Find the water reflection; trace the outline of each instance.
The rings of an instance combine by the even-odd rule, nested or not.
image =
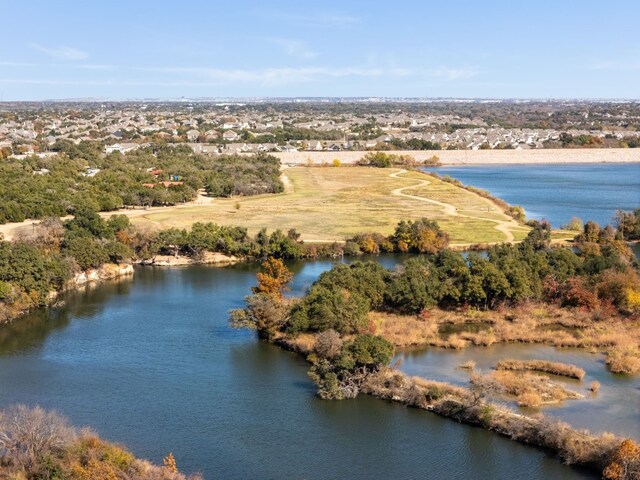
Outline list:
[[[67,327],[72,317],[89,319],[102,311],[111,296],[125,296],[130,293],[131,283],[131,277],[126,277],[120,280],[105,282],[99,286],[91,284],[76,290],[68,292],[62,295],[55,307],[36,309],[24,316],[10,323],[0,326],[0,355],[15,354],[41,345],[48,335],[55,331]]]

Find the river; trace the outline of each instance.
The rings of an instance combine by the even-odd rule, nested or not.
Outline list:
[[[545,218],[556,228],[569,222],[572,217],[580,217],[583,221],[592,220],[602,225],[613,223],[613,216],[617,210],[631,210],[640,207],[640,163],[630,163],[624,164],[607,163],[603,164],[554,164],[532,165],[495,165],[445,166],[428,170],[443,176],[447,175],[456,178],[465,184],[481,188],[513,205],[520,205],[524,207],[528,218],[539,219]]]
[[[566,466],[549,453],[520,444],[481,429],[462,425],[428,412],[416,410],[364,396],[348,401],[322,401],[315,396],[315,389],[306,374],[309,365],[301,357],[257,340],[253,332],[229,328],[227,310],[240,306],[255,281],[256,265],[242,265],[234,267],[138,268],[134,279],[118,283],[110,283],[67,295],[64,308],[37,311],[0,331],[0,408],[17,402],[57,409],[77,425],[89,425],[106,438],[127,445],[135,454],[158,462],[171,450],[184,472],[202,472],[207,479],[288,478],[320,479],[421,478],[460,479],[472,478],[571,479],[597,478],[590,473]],[[292,293],[299,293],[323,271],[331,267],[331,261],[292,264],[296,274]],[[387,267],[398,261],[393,257],[381,257]]]

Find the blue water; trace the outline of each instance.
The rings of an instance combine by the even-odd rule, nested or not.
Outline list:
[[[529,219],[547,219],[556,228],[569,222],[572,217],[579,217],[584,221],[593,220],[602,225],[613,223],[613,216],[617,210],[630,210],[640,207],[640,163],[630,164],[605,163],[607,164],[580,164],[502,165],[446,166],[428,170],[456,178],[465,184],[481,188],[513,205],[523,206]]]
[[[104,437],[127,445],[135,454],[159,462],[170,451],[185,472],[202,472],[206,479],[432,479],[447,480],[476,479],[576,480],[597,478],[593,474],[564,465],[549,452],[523,445],[483,429],[469,427],[424,411],[404,407],[362,395],[354,400],[320,401],[307,374],[309,365],[302,357],[258,340],[253,332],[229,328],[228,309],[239,307],[255,282],[256,263],[221,269],[201,266],[171,269],[139,268],[131,281],[105,284],[66,295],[66,305],[58,309],[38,310],[14,323],[0,328],[0,408],[16,403],[37,404],[60,411],[76,425],[89,425]],[[330,261],[291,264],[296,274],[291,293],[299,294],[321,273],[332,267]],[[393,257],[387,256],[384,263],[393,266]]]

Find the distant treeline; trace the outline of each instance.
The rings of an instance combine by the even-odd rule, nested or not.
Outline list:
[[[280,164],[277,158],[264,154],[249,156],[236,155],[213,157],[195,154],[186,146],[152,146],[123,154],[116,152],[104,156],[96,142],[81,142],[77,145],[68,141],[59,141],[53,147],[59,156],[43,159],[34,156],[23,160],[9,159],[0,162],[0,223],[17,222],[30,218],[36,219],[71,214],[78,210],[112,211],[123,207],[172,205],[194,200],[202,187],[212,196],[247,195],[282,192],[284,187],[280,179]]]

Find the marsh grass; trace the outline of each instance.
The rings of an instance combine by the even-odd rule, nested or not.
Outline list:
[[[533,417],[516,413],[506,407],[488,402],[478,393],[468,389],[417,377],[411,377],[391,369],[383,369],[367,379],[363,392],[414,407],[431,411],[443,416],[491,430],[520,442],[554,451],[568,464],[585,466],[602,473],[619,456],[620,449],[630,442],[633,448],[626,448],[632,452],[625,456],[625,465],[635,470],[640,464],[640,457],[637,444],[629,440],[625,440],[610,433],[596,435],[584,430],[578,430],[565,423],[552,420],[540,414]],[[528,395],[520,398],[525,403],[537,401],[535,395]]]
[[[548,373],[555,375],[578,379],[581,380],[585,375],[585,371],[579,367],[569,364],[544,360],[528,360],[502,359],[496,365],[496,370],[534,371]]]
[[[627,317],[611,314],[595,322],[592,313],[578,309],[571,309],[542,304],[525,304],[518,307],[495,311],[461,310],[456,311],[430,310],[428,316],[407,316],[377,312],[370,313],[370,319],[374,320],[378,333],[399,347],[427,345],[446,348],[461,349],[472,345],[487,346],[496,343],[535,343],[563,347],[581,348],[593,352],[605,353],[608,368],[615,373],[636,374],[640,372],[640,320],[636,317]],[[479,331],[465,331],[465,325],[480,324],[489,326]],[[453,331],[452,325],[457,326],[457,333],[453,333],[444,338],[439,333],[443,327]]]
[[[476,375],[471,380],[472,384],[489,395],[496,395],[514,398],[520,406],[537,407],[543,404],[553,404],[569,399],[578,399],[584,397],[578,393],[570,390],[544,376],[530,373],[497,370],[484,375]]]

